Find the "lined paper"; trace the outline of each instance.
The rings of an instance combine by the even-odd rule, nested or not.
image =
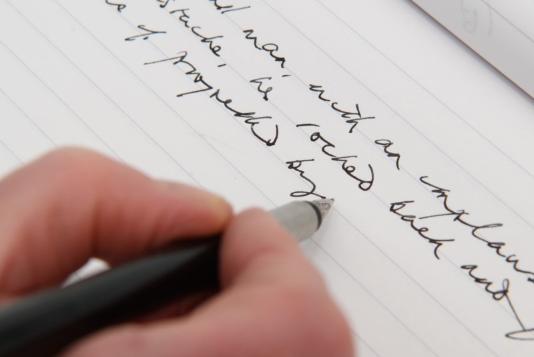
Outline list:
[[[531,20],[531,16],[534,11],[534,3],[527,1],[520,1],[510,2],[499,0],[454,0],[444,3],[437,0],[414,0],[415,3],[427,12],[459,38],[520,87],[528,94],[534,98],[534,41],[534,26]]]
[[[50,0],[0,1],[0,59],[0,170],[4,174],[56,146],[81,145],[101,152],[160,178],[184,181],[223,194],[238,209],[257,204],[268,209],[292,199],[336,198],[336,209],[321,233],[302,247],[318,267],[351,324],[360,356],[531,356],[534,350],[534,201],[534,140],[534,106],[530,99],[440,28],[408,1],[277,0],[205,1]]]

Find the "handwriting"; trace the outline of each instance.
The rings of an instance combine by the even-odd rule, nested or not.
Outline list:
[[[317,98],[324,102],[330,103],[330,107],[344,119],[347,124],[352,124],[348,132],[352,134],[360,122],[367,120],[372,120],[377,119],[373,116],[362,116],[360,109],[359,104],[355,104],[355,110],[351,111],[342,109],[339,107],[339,103],[327,98],[325,94],[326,90],[321,85],[309,84],[309,90],[318,94]]]
[[[254,27],[254,22],[250,22],[235,34],[204,30],[216,25],[212,22],[202,22],[202,17],[193,10],[197,3],[193,1],[180,1],[181,7],[168,5],[178,3],[174,0],[154,0],[152,6],[162,9],[162,13],[173,16],[179,30],[202,44],[200,51],[218,58],[218,61],[195,62],[188,49],[167,57],[145,62],[146,66],[168,66],[180,71],[186,80],[181,82],[175,93],[177,100],[185,101],[189,96],[203,96],[248,129],[251,135],[265,146],[275,147],[281,140],[285,146],[292,145],[290,132],[279,133],[284,129],[273,116],[251,108],[240,94],[229,96],[226,86],[214,73],[236,71],[262,99],[254,102],[263,105],[265,101],[277,108],[276,99],[287,94],[282,86],[289,81],[278,80],[293,77],[287,67],[292,61],[284,56],[279,43],[262,38],[260,31]],[[472,223],[466,210],[453,208],[450,202],[451,191],[433,184],[427,176],[420,176],[419,180],[432,194],[431,199],[439,200],[439,213],[413,215],[416,204],[420,202],[413,199],[394,202],[389,205],[389,211],[408,226],[420,242],[433,249],[433,257],[438,260],[443,259],[443,251],[459,246],[460,239],[431,229],[433,220],[441,217],[450,218],[454,224],[466,227],[472,237],[483,244],[482,250],[489,249],[513,271],[529,283],[534,283],[534,272],[526,269],[525,262],[509,251],[510,247],[504,241],[488,239],[485,233],[491,230],[498,232],[503,225],[499,223],[479,225]],[[325,158],[356,188],[365,192],[371,191],[375,183],[375,163],[370,161],[363,153],[355,153],[353,149],[343,148],[337,143],[335,133],[329,134],[314,122],[295,125],[305,131],[309,140],[320,148],[321,159]],[[362,114],[363,103],[344,103],[327,90],[323,85],[312,84],[304,78],[298,79],[307,85],[303,89],[312,100],[317,101],[329,110],[328,114],[346,126],[346,133],[360,135],[367,129],[376,129],[378,122],[375,116]],[[506,305],[513,311],[520,328],[505,336],[515,340],[534,340],[534,329],[529,329],[521,320],[512,301],[518,302],[516,295],[512,300],[511,281],[516,285],[519,281],[504,279],[493,281],[482,276],[479,261],[469,258],[474,263],[460,266],[469,279],[494,300]],[[282,158],[288,169],[299,176],[304,188],[293,190],[288,194],[294,198],[325,198],[308,169],[317,159],[311,158],[288,161]],[[238,59],[224,56],[236,40],[243,46],[253,47],[257,58],[263,58],[275,64],[273,72],[246,66],[241,74]],[[369,144],[384,153],[391,165],[390,173],[401,170],[401,160],[404,156],[394,141],[381,135]],[[172,46],[171,35],[164,31],[158,31],[143,25],[137,25],[140,33],[125,38],[125,41],[148,40],[170,38],[168,45]],[[210,11],[225,14],[251,9],[251,5],[236,5],[230,0],[207,0],[212,7]],[[106,4],[119,13],[126,8],[126,4],[111,0],[105,0]],[[262,76],[249,75],[260,72]]]
[[[510,281],[507,279],[502,280],[501,287],[494,288],[495,283],[476,274],[479,267],[473,264],[461,265],[461,269],[467,272],[470,278],[478,285],[482,285],[485,291],[491,296],[493,300],[498,301],[505,300],[512,311],[516,320],[522,329],[520,330],[505,334],[506,338],[521,340],[534,340],[534,329],[526,329],[512,302],[510,295]],[[439,261],[439,249],[446,243],[454,242],[454,239],[436,239],[428,236],[429,228],[424,226],[417,226],[415,222],[417,219],[422,220],[428,217],[417,217],[416,215],[401,213],[406,207],[415,203],[415,201],[402,201],[390,204],[390,211],[400,217],[404,221],[410,223],[410,227],[415,231],[423,238],[435,246],[434,255]]]
[[[452,208],[449,202],[450,198],[449,196],[450,190],[438,186],[430,182],[428,176],[424,176],[420,178],[420,182],[431,189],[432,193],[436,194],[436,198],[440,199],[442,203],[442,206],[446,212],[442,214],[435,215],[424,217],[427,218],[431,218],[443,216],[449,216],[453,217],[453,221],[461,224],[469,228],[472,236],[476,239],[482,242],[488,247],[494,251],[496,255],[504,259],[505,262],[510,264],[515,272],[526,275],[527,281],[534,284],[534,272],[519,267],[520,261],[516,254],[508,254],[503,251],[506,246],[506,242],[496,242],[485,239],[481,234],[482,231],[490,229],[496,229],[504,226],[500,223],[487,224],[481,225],[477,225],[470,222],[464,217],[469,214],[464,210],[456,210]]]
[[[261,93],[264,100],[267,101],[269,100],[269,94],[273,89],[273,87],[269,86],[265,86],[265,82],[271,81],[273,77],[259,77],[261,78],[256,78],[250,81],[250,83],[255,84],[257,87],[257,91]]]
[[[175,2],[174,1],[176,0],[157,0],[156,1],[159,5],[159,7],[164,9],[165,8],[169,5],[171,1]]]
[[[450,197],[450,190],[438,186],[430,182],[428,176],[422,176],[419,181],[431,189],[431,192],[435,194],[437,199],[441,200],[445,213],[435,214],[420,217],[402,212],[406,207],[415,203],[413,200],[392,203],[390,207],[390,211],[398,216],[400,216],[402,220],[410,223],[410,227],[430,243],[435,245],[434,256],[440,260],[439,249],[446,243],[456,241],[453,239],[436,239],[429,236],[429,227],[416,225],[415,220],[428,220],[434,218],[452,216],[454,222],[458,223],[470,229],[471,236],[483,242],[507,263],[511,264],[514,271],[521,274],[526,275],[528,282],[533,282],[534,273],[525,269],[519,267],[519,260],[515,254],[505,254],[503,251],[507,244],[503,242],[496,242],[490,241],[481,236],[482,230],[501,228],[502,224],[496,223],[492,224],[478,225],[472,224],[465,217],[469,214],[464,210],[456,210],[452,209],[449,203]],[[461,269],[467,272],[470,278],[477,284],[483,286],[485,291],[496,301],[505,301],[512,311],[516,320],[522,329],[505,334],[506,338],[517,340],[530,341],[534,341],[534,329],[529,329],[525,327],[512,301],[510,294],[510,283],[509,279],[502,280],[501,286],[497,288],[493,287],[497,284],[475,273],[480,267],[475,264],[466,264],[461,266]]]
[[[117,2],[114,2],[110,0],[105,0],[105,3],[111,6],[114,6],[118,12],[122,12],[127,6],[126,4]]]
[[[221,5],[221,1],[219,0],[207,0],[211,3],[212,3],[216,10],[224,14],[231,12],[241,11],[244,10],[249,9],[252,7],[249,5],[240,7],[235,5],[229,4],[225,5]]]
[[[391,146],[393,146],[394,143],[390,140],[386,139],[378,139],[376,140],[375,141],[375,145],[376,144],[383,147],[384,152],[386,153],[387,157],[394,158],[395,158],[395,162],[397,170],[400,170],[400,163],[401,155],[390,150]]]
[[[434,246],[434,256],[439,260],[440,258],[439,253],[439,249],[446,243],[455,241],[455,239],[437,239],[429,236],[428,233],[430,229],[424,226],[418,227],[415,222],[418,218],[417,216],[410,214],[405,214],[400,211],[404,210],[408,205],[414,204],[416,201],[403,201],[399,202],[395,202],[390,204],[390,211],[400,217],[404,222],[409,222],[411,229],[415,231],[421,237]]]
[[[142,38],[143,40],[147,40],[149,38],[154,35],[159,35],[164,34],[167,32],[165,31],[158,31],[149,29],[144,25],[139,25],[137,26],[140,30],[144,31],[140,34],[139,34],[125,38],[125,41],[133,41]]]
[[[214,98],[236,117],[239,118],[245,119],[245,123],[249,125],[251,131],[255,137],[268,146],[274,146],[277,142],[279,135],[279,127],[276,123],[270,126],[271,129],[269,135],[261,134],[257,126],[266,121],[271,121],[273,118],[270,116],[257,116],[255,112],[243,112],[237,109],[231,105],[233,101],[232,99],[222,99],[220,95],[220,90],[218,89],[210,96]]]
[[[355,165],[348,162],[353,161],[359,157],[355,155],[341,156],[335,155],[331,149],[335,149],[336,147],[332,142],[324,138],[319,131],[315,131],[310,136],[311,141],[321,144],[321,151],[333,161],[341,163],[344,172],[359,183],[358,187],[364,191],[368,191],[372,188],[374,181],[374,170],[371,164],[368,164],[368,168],[370,173],[370,179],[364,179],[357,175],[357,169]],[[319,125],[313,124],[300,124],[296,127],[301,128],[310,127],[319,128]]]
[[[524,341],[534,341],[534,328],[527,328],[523,326],[520,330],[510,332],[505,335],[508,338],[513,340]]]
[[[278,140],[279,132],[278,124],[274,123],[270,125],[268,130],[260,124],[273,119],[271,116],[260,116],[253,112],[242,111],[233,106],[233,99],[222,99],[221,90],[215,88],[205,79],[203,75],[192,62],[187,60],[188,55],[188,51],[181,51],[178,56],[144,63],[147,65],[152,65],[162,63],[169,62],[174,66],[182,66],[182,69],[185,69],[185,75],[192,78],[194,83],[200,85],[200,88],[177,94],[177,97],[183,97],[204,92],[214,91],[208,96],[214,99],[219,103],[236,118],[245,119],[245,123],[249,126],[251,131],[255,137],[268,146],[274,146]]]
[[[494,284],[494,283],[484,278],[479,277],[475,275],[475,271],[479,268],[477,265],[463,265],[461,268],[464,270],[468,271],[469,276],[478,284],[483,285],[486,292],[490,294],[494,300],[499,301],[503,299],[508,295],[510,283],[508,279],[503,280],[502,287],[497,290],[492,290],[491,288]]]
[[[492,290],[492,287],[495,283],[476,275],[476,271],[479,267],[476,265],[464,265],[460,268],[467,271],[469,276],[474,280],[474,282],[483,286],[485,291],[496,301],[500,301],[505,300],[506,304],[508,305],[521,329],[517,331],[504,334],[507,338],[511,339],[527,341],[534,341],[534,328],[530,329],[526,328],[515,307],[510,296],[510,282],[508,279],[504,279],[501,283],[501,287],[497,288],[496,290]]]
[[[267,52],[271,58],[273,58],[276,62],[280,64],[281,68],[285,68],[286,58],[278,55],[279,50],[279,46],[274,43],[266,43],[260,46],[258,38],[255,34],[255,29],[247,29],[243,31],[246,39],[251,41],[256,49]]]
[[[310,178],[306,176],[306,172],[301,168],[305,163],[314,162],[314,159],[309,159],[305,160],[301,160],[289,161],[287,163],[289,171],[290,170],[296,171],[299,175],[304,180],[311,185],[311,189],[307,191],[293,191],[289,196],[296,198],[304,198],[309,196],[313,196],[317,197],[321,199],[325,199],[327,197],[317,193],[316,190],[317,186]]]
[[[204,78],[202,74],[198,70],[192,63],[186,60],[188,56],[188,51],[181,51],[177,56],[149,62],[144,63],[144,65],[150,65],[167,62],[171,62],[175,66],[180,65],[185,72],[186,75],[192,77],[194,84],[199,84],[201,88],[195,89],[190,91],[182,92],[176,95],[178,97],[182,97],[193,94],[212,90],[213,88]]]
[[[215,44],[216,40],[222,39],[224,35],[206,36],[201,33],[202,27],[198,26],[191,26],[190,22],[191,18],[189,14],[190,8],[184,8],[182,9],[176,9],[169,12],[171,14],[179,14],[178,20],[193,34],[200,39],[201,42],[207,44],[212,54],[220,58],[220,52],[222,48],[219,44]]]

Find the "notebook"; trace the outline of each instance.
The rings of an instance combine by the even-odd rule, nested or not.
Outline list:
[[[336,208],[319,234],[301,247],[321,273],[350,323],[359,356],[532,356],[534,352],[534,198],[534,101],[409,1],[387,0],[207,0],[98,0],[1,0],[0,5],[0,173],[5,174],[49,150],[66,144],[89,147],[159,178],[182,181],[220,193],[239,210],[253,205],[271,208],[295,199],[336,198]]]
[[[501,0],[452,0],[448,1],[432,0],[413,0],[450,31],[514,82],[533,98],[534,96],[534,23],[531,18],[534,11],[534,2],[527,0],[511,1]]]

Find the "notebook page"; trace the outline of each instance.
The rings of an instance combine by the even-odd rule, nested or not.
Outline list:
[[[391,0],[361,1],[323,0],[297,1],[131,1],[1,0],[0,5],[0,59],[0,160],[0,168],[4,173],[56,146],[74,144],[89,147],[132,165],[156,177],[187,182],[224,194],[238,209],[255,204],[270,208],[293,199],[336,198],[336,209],[320,234],[302,247],[319,269],[352,325],[360,356],[531,356],[533,349],[534,310],[530,305],[534,294],[533,203],[534,161],[531,157],[534,108],[533,103],[409,3]]]
[[[477,0],[462,0],[443,2],[432,0],[414,0],[415,3],[427,12],[490,63],[503,73],[532,97],[534,97],[534,46],[534,26],[529,19],[534,10],[534,3],[527,1],[517,1],[513,2],[497,1]]]

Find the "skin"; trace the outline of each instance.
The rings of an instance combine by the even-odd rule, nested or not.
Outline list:
[[[253,209],[234,216],[230,207],[224,200],[210,193],[181,184],[156,181],[130,168],[91,152],[79,149],[63,149],[51,153],[15,172],[0,182],[0,304],[4,304],[41,289],[59,284],[72,272],[83,265],[91,257],[98,257],[114,265],[136,258],[148,251],[162,247],[176,239],[198,237],[224,231],[221,253],[221,278],[223,290],[187,313],[179,313],[180,308],[170,308],[165,313],[140,322],[133,322],[96,333],[68,348],[63,355],[73,357],[109,355],[117,356],[256,357],[317,357],[321,356],[354,357],[351,333],[346,322],[329,295],[318,273],[303,256],[294,240],[265,211]]]

